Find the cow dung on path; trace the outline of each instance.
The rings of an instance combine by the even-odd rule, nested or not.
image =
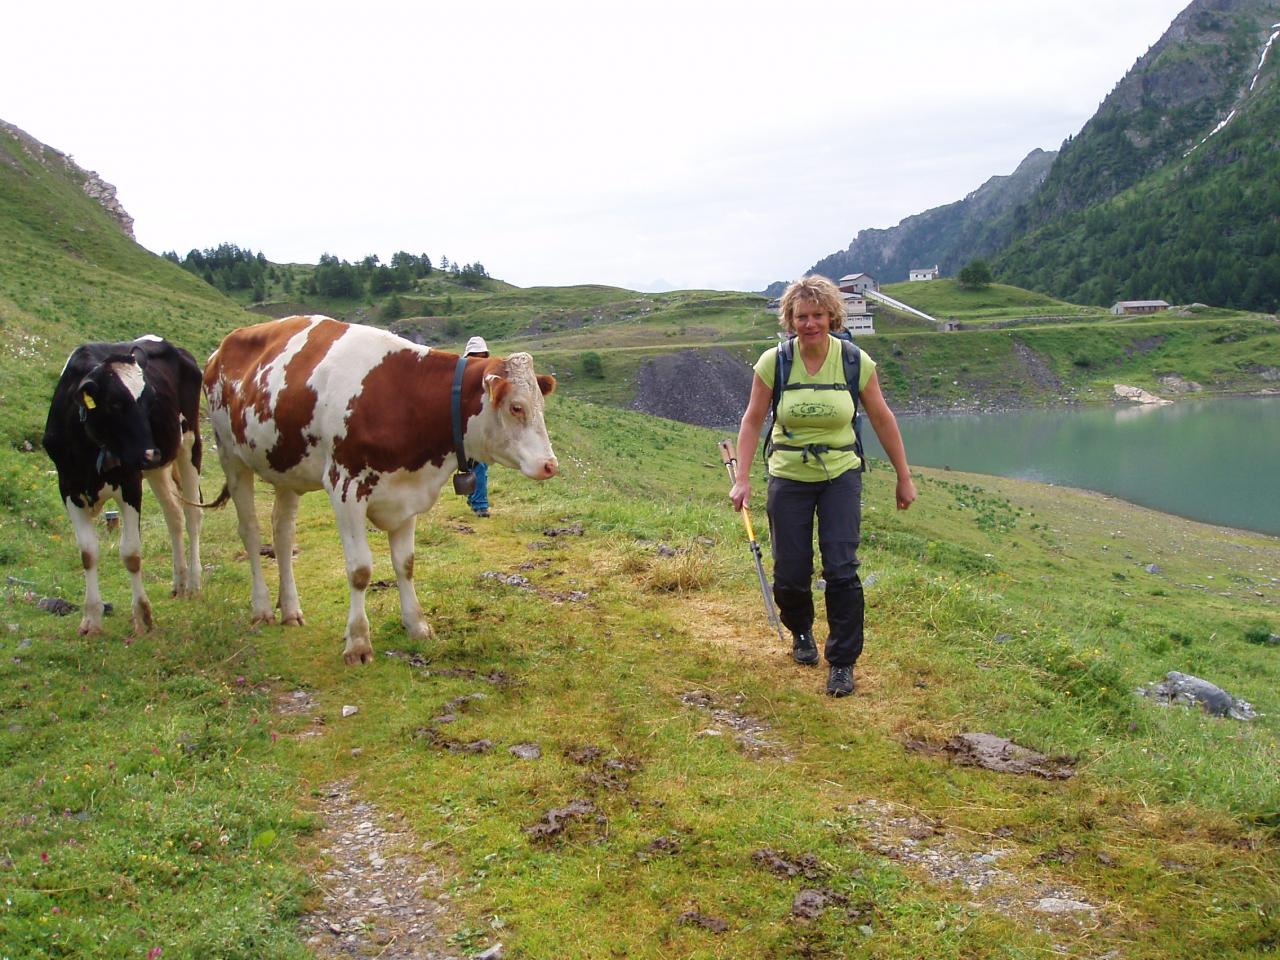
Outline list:
[[[955,763],[982,767],[999,772],[1036,775],[1049,779],[1067,779],[1074,775],[1074,768],[1063,758],[1052,758],[992,734],[976,732],[966,732],[953,737],[940,748],[923,742],[906,741],[907,749],[928,753],[945,752]]]

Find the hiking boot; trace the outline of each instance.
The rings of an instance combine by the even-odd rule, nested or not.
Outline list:
[[[813,665],[818,662],[819,656],[814,637],[811,631],[793,632],[793,650],[792,655],[795,662],[804,665]]]
[[[489,509],[485,508],[480,508],[472,510],[476,517],[485,518],[490,517],[490,513]]]
[[[843,697],[853,693],[855,686],[852,665],[830,665],[827,686],[827,694],[836,697]]]

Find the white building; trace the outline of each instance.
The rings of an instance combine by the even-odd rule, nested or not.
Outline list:
[[[932,268],[911,268],[909,271],[909,281],[921,281],[934,280],[940,278],[940,273],[939,266],[935,264]]]
[[[837,283],[838,288],[845,294],[859,294],[867,290],[878,291],[878,284],[874,277],[864,273],[855,273],[841,277]]]
[[[1170,305],[1164,300],[1135,300],[1133,301],[1117,301],[1109,311],[1114,315],[1129,315],[1153,313],[1168,309]]]
[[[872,312],[872,308],[861,294],[845,293],[843,298],[846,315],[845,328],[856,337],[860,334],[875,334]]]

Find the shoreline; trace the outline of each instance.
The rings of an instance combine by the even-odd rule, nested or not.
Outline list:
[[[1050,402],[1027,403],[999,400],[970,402],[962,401],[950,404],[927,401],[913,401],[897,409],[890,398],[889,405],[897,417],[995,414],[1018,412],[1028,410],[1110,406],[1117,407],[1139,408],[1149,405],[1114,398],[1092,400],[1069,397],[1062,397]],[[1179,395],[1175,398],[1161,397],[1171,403],[1178,403],[1188,400],[1203,400],[1280,397],[1280,388],[1265,388],[1258,390],[1228,391],[1199,391]]]

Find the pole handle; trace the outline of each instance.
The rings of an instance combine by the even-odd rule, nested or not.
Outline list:
[[[731,439],[725,439],[720,441],[718,445],[720,450],[723,463],[728,466],[736,463],[736,459],[735,442]]]
[[[726,439],[719,442],[718,446],[720,450],[722,461],[726,467],[730,478],[731,483],[736,483],[736,470],[737,462],[736,453],[734,447],[734,441],[730,439]]]

